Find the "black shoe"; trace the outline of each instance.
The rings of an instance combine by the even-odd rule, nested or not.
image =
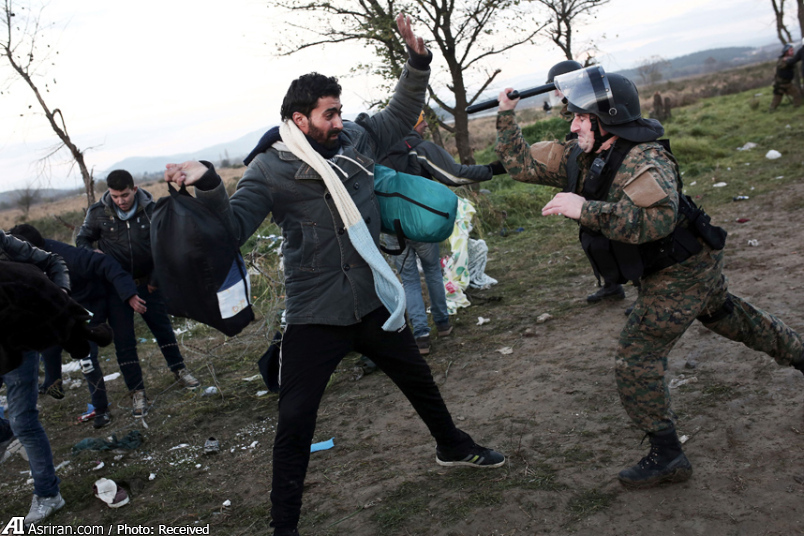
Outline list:
[[[296,528],[290,529],[285,529],[279,528],[274,530],[274,536],[300,536],[298,531]]]
[[[93,426],[96,430],[104,427],[111,422],[111,415],[109,411],[98,414],[94,417]]]
[[[429,334],[415,339],[418,348],[421,355],[425,355],[429,354],[430,350],[430,339]]]
[[[360,360],[360,365],[363,371],[363,374],[366,375],[370,374],[378,370],[377,365],[371,359],[364,355],[361,355]]]
[[[596,292],[587,296],[586,300],[590,303],[596,303],[605,299],[608,300],[623,300],[625,297],[625,293],[621,284],[606,284]]]
[[[682,482],[688,480],[692,474],[692,466],[682,450],[674,428],[669,429],[654,433],[650,433],[651,451],[634,466],[620,472],[617,476],[623,485],[630,488],[641,488],[650,487],[665,482]]]
[[[502,466],[505,462],[505,456],[493,450],[474,444],[467,452],[454,456],[450,456],[446,455],[437,448],[436,460],[439,465],[448,467],[455,466],[467,466],[479,468],[494,468]]]
[[[628,307],[627,307],[624,313],[626,316],[630,316],[630,315],[633,311],[635,307],[635,303],[633,303]]]
[[[798,370],[804,374],[804,352],[803,352],[798,361],[792,363],[793,368],[797,369]]]

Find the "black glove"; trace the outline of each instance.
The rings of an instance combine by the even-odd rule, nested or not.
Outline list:
[[[493,175],[497,175],[506,174],[507,172],[502,163],[498,160],[493,162],[488,165]]]

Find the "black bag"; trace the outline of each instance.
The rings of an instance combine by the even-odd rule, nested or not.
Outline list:
[[[204,323],[230,336],[238,335],[254,318],[250,297],[250,284],[248,274],[236,240],[222,218],[188,193],[183,185],[179,191],[169,184],[169,195],[158,200],[152,216],[151,233],[151,244],[157,283],[165,298],[168,311],[171,315],[189,318]]]

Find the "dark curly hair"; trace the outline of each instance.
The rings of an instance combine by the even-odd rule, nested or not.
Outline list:
[[[342,89],[336,77],[328,77],[315,72],[301,76],[292,82],[284,98],[281,109],[281,120],[292,118],[294,112],[299,112],[308,117],[317,104],[318,99],[322,97],[340,97]]]
[[[110,172],[106,179],[107,187],[114,190],[121,191],[125,190],[127,188],[133,189],[134,183],[132,175],[127,170],[115,170]]]

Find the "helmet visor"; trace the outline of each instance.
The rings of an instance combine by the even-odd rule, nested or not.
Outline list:
[[[577,109],[581,110],[585,113],[593,114],[602,117],[613,118],[617,113],[611,88],[603,68],[599,66],[593,66],[563,74],[555,77],[554,82],[556,86],[563,94],[570,104],[570,110]]]

